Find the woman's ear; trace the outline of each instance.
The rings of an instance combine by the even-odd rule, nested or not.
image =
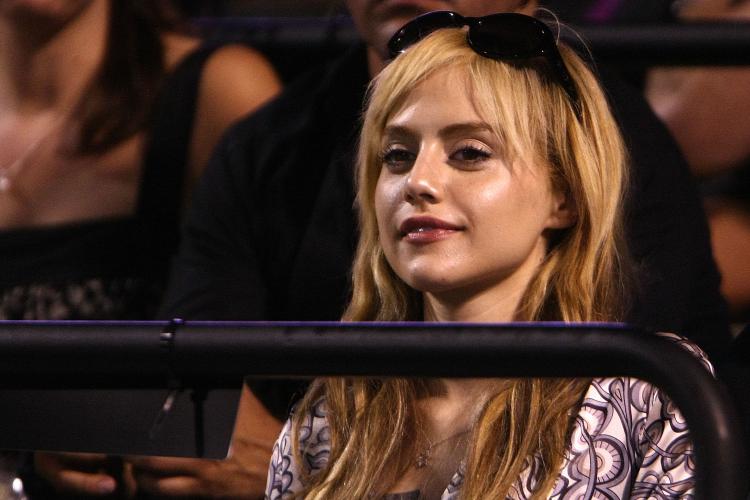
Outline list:
[[[547,222],[547,228],[552,229],[562,229],[567,228],[575,224],[578,218],[578,213],[575,205],[569,193],[556,190],[553,192],[552,205],[549,218]]]

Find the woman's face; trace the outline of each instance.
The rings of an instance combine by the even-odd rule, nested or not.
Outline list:
[[[545,166],[528,161],[506,162],[497,137],[475,109],[463,76],[456,70],[440,70],[413,90],[402,107],[387,121],[382,146],[382,165],[375,191],[375,207],[381,243],[388,261],[398,276],[415,289],[435,295],[447,294],[458,300],[486,290],[523,290],[546,253],[545,229],[564,227],[570,223],[563,199],[552,191]]]

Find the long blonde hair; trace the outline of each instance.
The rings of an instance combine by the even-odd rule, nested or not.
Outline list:
[[[354,264],[352,298],[343,318],[347,321],[385,321],[422,320],[422,295],[402,281],[391,269],[380,245],[374,206],[374,193],[381,167],[379,155],[384,127],[414,89],[435,72],[449,68],[461,70],[482,118],[493,128],[511,159],[530,151],[547,167],[553,188],[566,194],[578,214],[574,225],[551,236],[547,254],[523,296],[516,315],[521,321],[552,320],[571,322],[621,320],[625,312],[627,254],[622,237],[622,203],[626,182],[626,155],[621,137],[598,82],[586,64],[568,47],[558,47],[580,95],[580,118],[544,61],[502,62],[480,56],[467,45],[465,31],[447,28],[431,34],[387,66],[371,84],[360,142],[357,177],[360,236]],[[424,394],[425,381],[398,379],[317,379],[300,405],[300,414],[324,396],[331,433],[331,450],[327,468],[306,479],[306,498],[362,498],[382,495],[409,468],[420,444],[416,436],[422,424],[415,402]],[[505,498],[525,468],[534,468],[535,495],[543,495],[551,488],[566,449],[571,420],[589,381],[548,379],[514,380],[486,403],[474,427],[462,493],[463,498]],[[296,418],[294,443],[298,443],[300,419]]]

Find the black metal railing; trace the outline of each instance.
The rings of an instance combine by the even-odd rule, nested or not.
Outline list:
[[[574,41],[579,34],[598,59],[614,65],[642,67],[661,65],[750,65],[750,22],[703,22],[699,23],[673,23],[618,25],[583,25],[564,30],[563,36]],[[340,50],[358,41],[359,37],[349,18],[344,15],[330,18],[199,18],[194,21],[199,28],[219,36],[237,36],[262,47],[291,53],[308,52],[312,49],[325,51]]]
[[[335,375],[466,377],[573,377],[628,376],[646,380],[663,389],[683,412],[692,433],[698,469],[697,492],[702,499],[742,499],[747,493],[747,469],[737,414],[717,382],[693,355],[668,339],[620,326],[598,325],[569,326],[550,324],[490,325],[434,324],[248,323],[177,322],[113,323],[0,322],[0,386],[20,388],[57,388],[125,386],[160,387],[167,372],[183,386],[199,383],[203,387],[230,385],[246,375],[296,377]]]

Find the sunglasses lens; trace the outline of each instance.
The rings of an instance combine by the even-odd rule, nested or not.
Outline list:
[[[404,50],[438,29],[454,27],[460,27],[464,25],[464,18],[455,12],[445,11],[436,11],[424,14],[414,19],[402,27],[391,39],[388,44],[388,49],[392,58],[403,52]]]
[[[518,59],[542,55],[545,43],[545,37],[552,36],[544,24],[530,17],[516,14],[497,14],[478,19],[472,24],[469,34],[469,42],[473,48],[483,55],[494,58],[513,59]]]

